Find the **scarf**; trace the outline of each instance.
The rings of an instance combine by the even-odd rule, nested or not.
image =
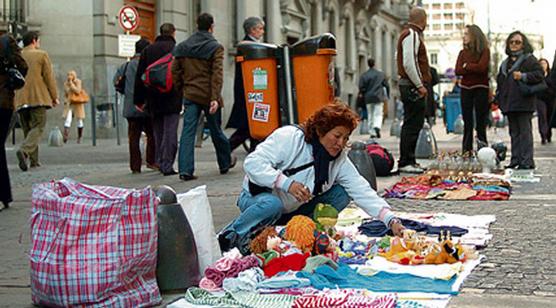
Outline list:
[[[323,185],[328,182],[329,174],[329,163],[340,156],[341,152],[335,157],[330,155],[317,138],[314,138],[310,143],[313,148],[313,152],[315,175],[315,184],[313,192],[316,196],[322,192]]]

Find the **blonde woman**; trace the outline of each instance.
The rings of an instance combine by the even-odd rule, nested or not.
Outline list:
[[[85,115],[84,103],[71,100],[72,95],[79,95],[82,91],[82,81],[78,79],[75,70],[70,70],[67,74],[67,78],[64,84],[65,96],[64,113],[63,117],[65,118],[63,136],[63,140],[65,144],[69,138],[69,131],[71,127],[73,117],[77,118],[77,130],[78,134],[77,143],[81,143],[83,131]]]

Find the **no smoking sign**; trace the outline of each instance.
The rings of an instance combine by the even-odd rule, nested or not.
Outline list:
[[[139,21],[139,16],[137,11],[134,7],[130,6],[123,6],[120,10],[118,15],[119,17],[119,22],[121,27],[126,31],[130,31],[130,32],[134,30],[138,27]]]

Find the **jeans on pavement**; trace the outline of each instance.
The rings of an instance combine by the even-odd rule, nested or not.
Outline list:
[[[220,170],[224,170],[228,169],[231,163],[231,153],[229,141],[224,134],[220,125],[221,107],[213,114],[209,114],[209,107],[184,99],[185,108],[183,126],[180,142],[178,157],[179,175],[193,175],[194,169],[195,135],[199,116],[201,111],[204,111],[211,136],[211,139],[215,147],[218,165]]]

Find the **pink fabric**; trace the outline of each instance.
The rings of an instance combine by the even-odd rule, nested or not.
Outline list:
[[[226,254],[212,265],[206,268],[205,272],[205,276],[199,286],[204,289],[211,291],[220,288],[225,278],[233,278],[238,276],[238,274],[250,268],[259,266],[259,261],[257,257],[253,255],[243,257],[233,254]]]
[[[389,294],[382,296],[370,296],[358,295],[348,291],[346,292],[335,292],[329,294],[325,292],[318,294],[302,295],[293,302],[292,307],[295,308],[320,308],[324,307],[331,308],[394,308],[397,304],[397,297],[393,294]]]
[[[199,287],[208,291],[217,291],[221,289],[211,280],[205,277],[203,277],[200,282],[199,285]]]

